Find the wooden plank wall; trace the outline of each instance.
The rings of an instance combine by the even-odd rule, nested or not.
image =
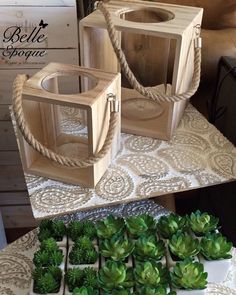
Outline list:
[[[36,26],[42,18],[49,23],[46,33],[47,35],[47,43],[39,45],[48,52],[44,58],[39,60],[36,58],[28,62],[21,61],[21,58],[16,58],[9,63],[0,63],[0,207],[6,232],[10,237],[10,241],[15,239],[27,229],[37,226],[38,222],[34,219],[30,205],[21,163],[18,149],[9,112],[9,107],[11,103],[12,89],[12,83],[15,77],[19,73],[24,73],[31,75],[47,64],[51,61],[73,64],[78,64],[78,47],[77,24],[77,17],[75,4],[75,0],[53,0],[48,6],[48,1],[42,0],[31,1],[27,0],[16,0],[13,5],[11,0],[3,0],[0,4],[0,15],[4,16],[0,20],[0,31],[2,36],[2,30],[10,25],[22,25],[27,24]],[[4,48],[4,44],[0,43],[0,56]],[[82,8],[77,5],[78,9]]]

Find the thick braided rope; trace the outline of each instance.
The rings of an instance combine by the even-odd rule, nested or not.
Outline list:
[[[110,115],[109,127],[105,141],[100,151],[96,154],[89,157],[85,159],[78,159],[66,157],[56,153],[43,145],[33,136],[25,119],[24,116],[22,104],[22,91],[24,83],[27,79],[27,75],[18,75],[15,80],[13,84],[13,97],[12,101],[13,105],[13,111],[16,121],[18,127],[27,143],[43,156],[61,165],[69,167],[75,167],[82,168],[90,166],[97,162],[105,156],[108,152],[110,150],[116,129],[117,123],[119,116],[117,112],[112,112]]]
[[[122,70],[129,82],[132,87],[142,95],[153,100],[157,102],[175,102],[189,99],[197,90],[199,86],[200,81],[201,69],[201,49],[196,47],[195,46],[194,65],[194,71],[190,87],[187,91],[181,94],[176,94],[168,96],[163,93],[159,92],[155,89],[151,87],[143,87],[138,81],[131,70],[128,64],[124,53],[122,49],[119,41],[116,36],[117,36],[117,32],[114,25],[109,11],[106,6],[105,2],[109,3],[109,0],[98,1],[98,7],[104,16],[105,20],[106,20],[108,33],[113,47],[119,62]]]

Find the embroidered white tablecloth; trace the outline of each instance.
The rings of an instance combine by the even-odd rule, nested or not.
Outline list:
[[[46,178],[30,175],[26,175],[26,180],[33,212],[35,218],[43,218],[66,214],[80,210],[85,210],[96,207],[119,203],[126,203],[135,200],[139,200],[161,195],[203,187],[223,183],[236,179],[236,148],[190,104],[186,109],[182,119],[172,139],[168,142],[155,139],[127,134],[122,134],[121,147],[119,154],[100,181],[95,189],[89,189],[78,186],[66,184]],[[69,112],[70,117],[63,122],[63,128],[65,128],[65,132],[71,132],[76,121],[76,112],[73,118],[73,112]]]

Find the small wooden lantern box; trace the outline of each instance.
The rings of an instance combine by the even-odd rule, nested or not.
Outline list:
[[[89,69],[77,66],[54,63],[51,63],[27,80],[23,87],[22,93],[24,117],[28,124],[31,132],[38,141],[48,148],[59,154],[72,158],[76,158],[83,159],[98,152],[103,145],[109,127],[110,111],[110,106],[108,99],[112,93],[119,101],[120,97],[120,74],[109,73],[95,69]],[[110,151],[100,160],[91,166],[84,168],[77,168],[65,167],[50,160],[43,156],[28,145],[18,129],[19,142],[22,161],[25,172],[31,173],[74,184],[78,184],[90,187],[94,187],[100,179],[119,150],[120,138],[120,117],[118,114],[118,120],[115,133]],[[69,78],[74,77],[78,78],[78,83],[82,82],[84,92],[73,94],[60,94],[60,79],[65,77]],[[66,129],[67,123],[71,125]]]
[[[194,40],[196,31],[196,27],[201,25],[203,9],[194,7],[180,6],[161,3],[142,1],[135,1],[112,1],[107,4],[107,8],[111,14],[112,20],[117,30],[117,37],[126,56],[127,61],[138,80],[145,86],[156,86],[162,91],[169,91],[173,94],[177,94],[185,92],[189,88],[193,72],[194,50]],[[173,103],[157,103],[146,99],[136,91],[128,86],[122,74],[122,131],[139,135],[149,136],[166,140],[170,139],[181,118],[187,102],[185,101]],[[81,62],[82,66],[98,68],[109,71],[119,71],[119,65],[110,41],[106,28],[106,24],[102,14],[98,9],[80,21],[80,42]]]

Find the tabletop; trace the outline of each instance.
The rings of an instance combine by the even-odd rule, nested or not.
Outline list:
[[[32,261],[34,252],[35,252],[38,246],[37,233],[37,228],[22,237],[8,246],[2,251],[0,253],[0,295],[29,295],[29,289],[31,281],[31,274],[33,267]],[[140,214],[146,212],[153,216],[157,219],[163,215],[169,214],[169,212],[162,207],[150,200],[143,200],[145,201],[133,202],[127,205],[122,204],[122,205],[96,209],[85,212],[79,212],[61,217],[66,222],[77,219],[80,220],[85,219],[96,220],[106,216],[111,213],[116,216],[127,216]],[[236,249],[233,249],[233,255],[229,272],[225,281],[220,284],[209,283],[207,289],[206,295],[236,295]]]
[[[209,186],[231,181],[236,179],[236,148],[190,104],[189,104],[179,125],[171,140],[166,141],[123,133],[121,137],[121,149],[117,157],[94,189],[90,189],[64,183],[33,175],[25,175],[34,217],[38,219],[66,214],[80,210],[86,210],[111,204],[124,203],[177,192]],[[74,129],[76,120],[71,113],[66,122],[63,122],[66,134]]]

